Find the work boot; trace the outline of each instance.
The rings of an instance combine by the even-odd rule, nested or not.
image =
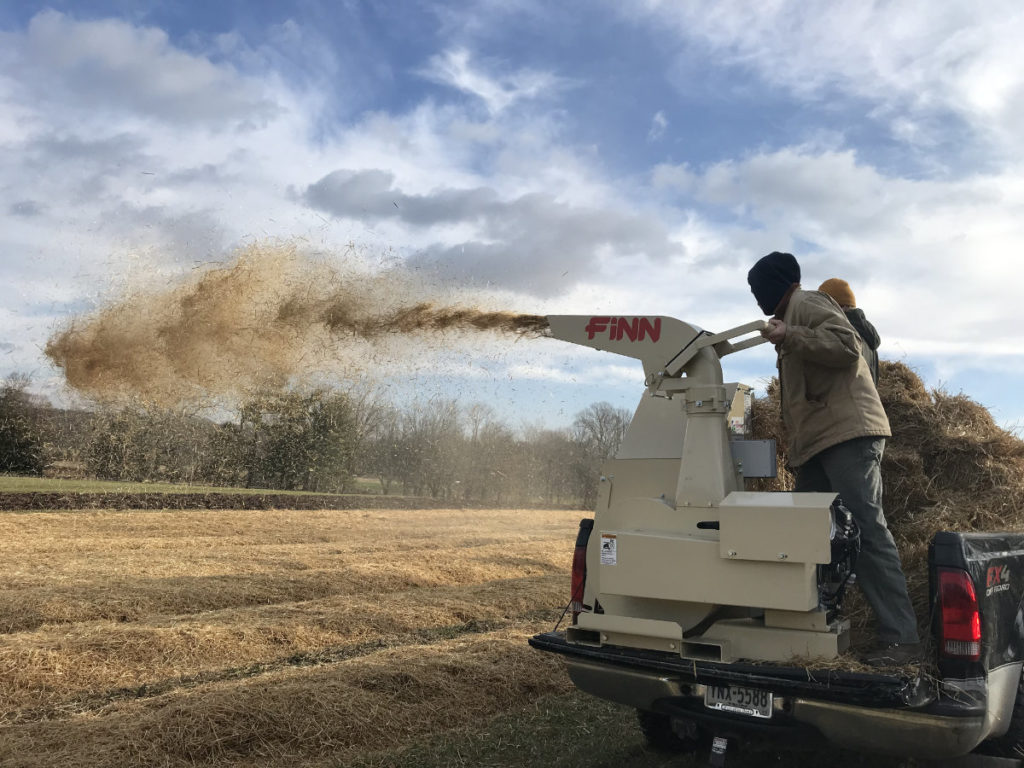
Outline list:
[[[923,651],[920,643],[884,643],[864,656],[863,661],[870,666],[879,667],[900,667],[920,662],[923,658]]]

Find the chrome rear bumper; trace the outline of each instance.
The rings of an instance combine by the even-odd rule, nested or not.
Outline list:
[[[921,758],[948,758],[967,754],[995,731],[983,705],[961,706],[947,701],[941,706],[926,706],[920,709],[875,707],[776,694],[773,705],[773,717],[768,720],[720,712],[703,706],[705,685],[682,680],[679,676],[567,658],[569,675],[580,690],[604,699],[640,709],[662,712],[676,718],[694,720],[721,734],[731,734],[738,737],[753,736],[790,741],[806,746],[816,740],[823,740],[848,749]]]

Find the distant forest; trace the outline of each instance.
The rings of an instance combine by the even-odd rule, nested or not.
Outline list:
[[[74,471],[95,479],[164,482],[339,493],[354,491],[356,478],[377,478],[383,493],[424,496],[456,502],[594,507],[601,462],[616,451],[632,414],[605,402],[594,403],[577,413],[570,427],[559,429],[532,427],[515,429],[502,421],[488,405],[435,398],[398,407],[365,394],[322,389],[261,395],[245,402],[232,419],[219,422],[182,411],[135,407],[91,409],[60,409],[31,393],[29,377],[14,374],[0,386],[0,473],[37,474]]]

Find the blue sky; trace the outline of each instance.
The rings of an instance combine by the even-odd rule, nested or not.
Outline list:
[[[1024,32],[1024,9],[1013,3],[841,2],[697,3],[503,0],[452,2],[92,2],[0,3],[0,329],[0,373],[31,371],[40,389],[56,396],[61,382],[39,352],[49,334],[72,313],[93,308],[130,285],[168,283],[256,238],[299,239],[319,251],[406,263],[453,286],[485,290],[498,305],[542,313],[667,314],[716,331],[759,316],[744,279],[750,264],[769,250],[790,250],[803,264],[806,288],[834,275],[848,279],[883,338],[882,355],[916,367],[929,385],[972,394],[1008,426],[1024,422],[1024,407],[1016,396],[1024,371],[1015,307],[1019,301],[1018,248],[1024,234],[1024,72],[1018,46]],[[494,404],[511,421],[562,423],[595,399],[631,408],[642,389],[628,362],[552,342],[513,345],[498,341],[419,367],[418,391],[453,393]],[[758,384],[774,372],[771,351],[761,348],[727,363],[726,376]]]

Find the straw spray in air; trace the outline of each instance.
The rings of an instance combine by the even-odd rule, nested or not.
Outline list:
[[[228,263],[195,271],[187,280],[164,290],[134,292],[68,324],[49,339],[45,353],[63,372],[70,387],[99,401],[139,400],[163,406],[213,398],[236,398],[263,387],[280,388],[299,381],[312,372],[326,372],[344,378],[401,353],[403,341],[487,332],[523,337],[544,335],[547,325],[544,317],[483,307],[486,298],[462,293],[455,302],[421,277],[397,266],[375,271],[347,262],[315,261],[292,245],[257,244],[238,251]]]

